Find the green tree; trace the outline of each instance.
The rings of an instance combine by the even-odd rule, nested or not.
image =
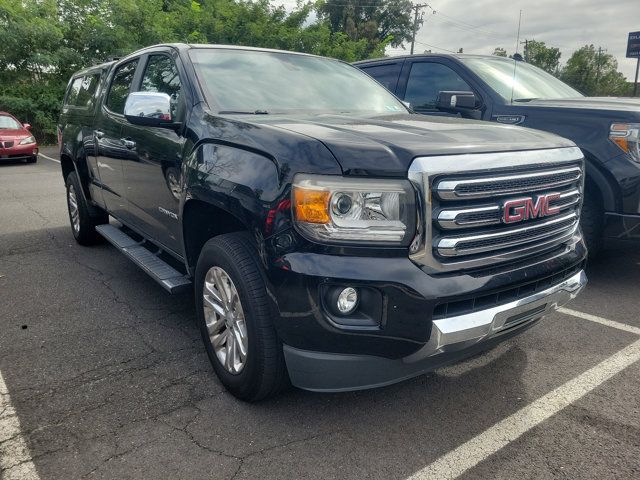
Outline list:
[[[561,72],[560,77],[565,82],[589,96],[629,95],[626,79],[623,74],[617,70],[618,66],[615,56],[597,50],[593,45],[587,45],[574,52]]]
[[[529,40],[525,43],[524,60],[554,75],[558,74],[560,66],[560,61],[561,53],[559,49],[554,47],[547,47],[543,41]]]
[[[320,0],[316,5],[319,18],[328,23],[332,33],[343,33],[353,41],[365,40],[367,44],[367,51],[372,52],[387,44],[396,47],[411,40],[413,31],[413,5],[410,0],[368,0],[364,2],[357,0]],[[423,23],[420,18],[418,24]]]
[[[496,47],[492,55],[503,57],[507,57],[507,53],[505,49],[501,47]]]

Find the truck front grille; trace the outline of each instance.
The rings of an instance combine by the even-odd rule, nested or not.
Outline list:
[[[578,148],[456,156],[447,157],[448,165],[442,156],[414,161],[410,171],[410,177],[421,191],[423,229],[412,246],[413,259],[438,271],[474,268],[502,262],[520,260],[524,257],[557,247],[573,238],[578,228],[584,178],[582,154]],[[473,165],[473,171],[466,171],[465,165]],[[513,217],[521,213],[523,218]]]

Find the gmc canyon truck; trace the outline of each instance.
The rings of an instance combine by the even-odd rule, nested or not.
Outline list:
[[[412,114],[400,100],[358,69],[340,61],[303,54],[241,47],[173,44],[149,47],[120,60],[80,71],[69,82],[69,93],[77,86],[81,95],[67,94],[59,124],[60,154],[73,236],[83,246],[104,237],[171,293],[194,290],[198,324],[213,368],[224,386],[239,398],[253,402],[275,393],[288,384],[314,391],[345,391],[391,384],[468,356],[522,331],[577,295],[587,281],[583,268],[586,252],[579,225],[584,175],[583,154],[571,141],[546,133],[518,127]]]
[[[585,195],[581,219],[581,225],[591,258],[596,255],[607,238],[640,241],[640,99],[587,97],[541,69],[521,61],[495,56],[456,54],[426,54],[365,61],[355,64],[379,81],[400,98],[409,103],[414,111],[430,115],[461,116],[465,118],[488,120],[504,124],[520,125],[551,132],[571,140],[583,150],[586,163]]]

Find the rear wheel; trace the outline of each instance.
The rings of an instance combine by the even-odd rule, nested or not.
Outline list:
[[[198,260],[195,277],[195,291],[198,320],[206,350],[213,367],[222,384],[235,396],[246,401],[257,401],[276,394],[288,382],[282,348],[272,321],[272,316],[266,284],[261,267],[256,259],[255,249],[248,234],[239,232],[221,235],[210,240],[204,245]]]
[[[90,210],[82,193],[81,186],[75,172],[70,172],[66,179],[67,199],[69,217],[73,235],[77,242],[82,245],[91,245],[100,242],[103,238],[94,230],[97,225],[108,223],[108,214],[102,211],[92,212]],[[91,210],[97,210],[95,206]]]

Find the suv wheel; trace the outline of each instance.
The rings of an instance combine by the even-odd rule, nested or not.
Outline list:
[[[80,184],[77,176],[75,172],[70,172],[66,179],[67,201],[70,222],[73,235],[77,242],[82,245],[91,245],[99,242],[103,238],[95,231],[95,226],[108,223],[108,213],[101,211],[97,214],[92,215],[82,193]]]
[[[601,249],[603,244],[603,235],[604,215],[603,210],[597,198],[592,195],[586,194],[584,200],[581,213],[581,226],[582,230],[588,250],[589,258],[595,258]]]
[[[239,232],[219,236],[210,240],[204,245],[198,260],[195,277],[195,292],[198,321],[207,353],[214,369],[222,384],[235,396],[246,401],[257,401],[278,393],[285,384],[287,379],[282,347],[273,324],[267,289],[262,269],[256,258],[255,248],[248,234]]]

